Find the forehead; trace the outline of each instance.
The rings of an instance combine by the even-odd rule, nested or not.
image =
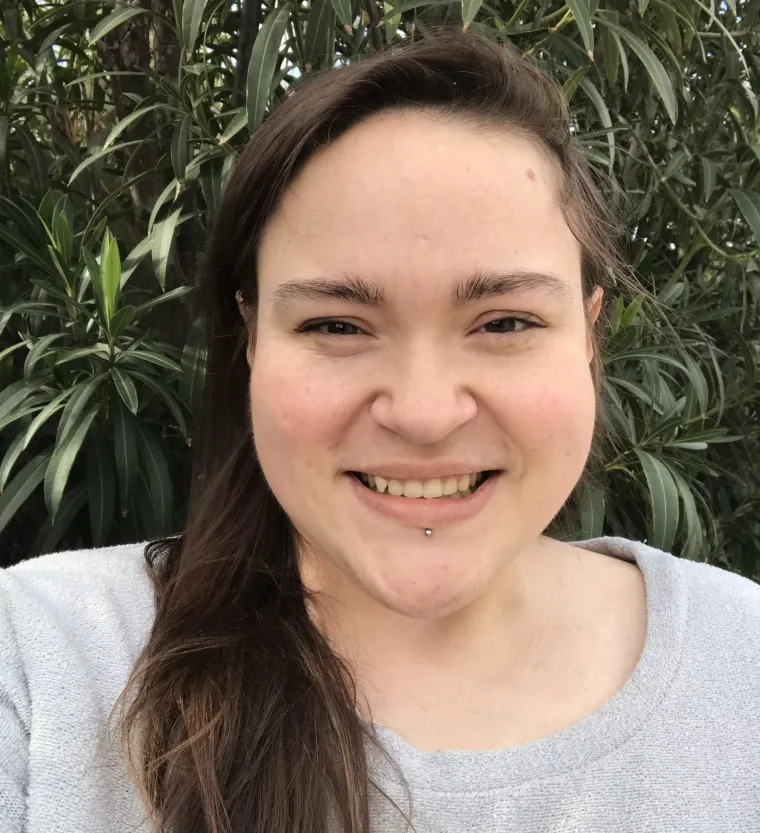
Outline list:
[[[256,263],[262,297],[280,282],[299,276],[348,272],[391,282],[399,279],[417,286],[427,276],[458,278],[476,268],[522,270],[560,274],[571,283],[580,282],[580,248],[567,225],[559,199],[557,169],[537,142],[509,129],[482,129],[416,112],[388,112],[372,115],[314,156],[289,187],[264,232]]]

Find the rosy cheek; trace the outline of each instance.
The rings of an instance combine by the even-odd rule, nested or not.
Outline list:
[[[262,435],[266,433],[272,441],[291,447],[305,445],[316,440],[324,440],[334,429],[339,417],[340,399],[321,376],[318,382],[313,373],[297,371],[292,364],[285,361],[268,361],[262,355],[251,376],[251,403],[254,429]]]
[[[563,384],[558,386],[556,373],[536,375],[523,385],[521,398],[510,410],[513,416],[515,429],[521,438],[519,442],[528,453],[545,457],[549,448],[563,456],[572,456],[576,449],[579,454],[585,454],[584,446],[593,429],[594,407],[594,396],[593,387],[587,373],[581,368],[579,373],[570,368],[562,374]]]

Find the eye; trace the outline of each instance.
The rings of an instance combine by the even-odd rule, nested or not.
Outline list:
[[[311,332],[328,336],[350,336],[363,334],[363,331],[355,325],[343,320],[333,319],[311,321],[304,323],[296,329],[298,333]]]
[[[504,316],[486,323],[482,327],[478,328],[477,332],[483,331],[494,334],[510,334],[524,331],[529,329],[538,328],[543,326],[530,319],[517,316]]]

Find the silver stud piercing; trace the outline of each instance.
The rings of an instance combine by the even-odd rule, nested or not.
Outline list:
[[[425,529],[425,534],[427,537],[431,537],[432,535],[432,530],[428,528]]]

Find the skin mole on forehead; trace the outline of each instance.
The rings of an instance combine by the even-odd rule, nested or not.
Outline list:
[[[530,180],[535,181],[536,177],[536,175],[533,169],[532,168],[528,168],[526,172],[527,176]]]

